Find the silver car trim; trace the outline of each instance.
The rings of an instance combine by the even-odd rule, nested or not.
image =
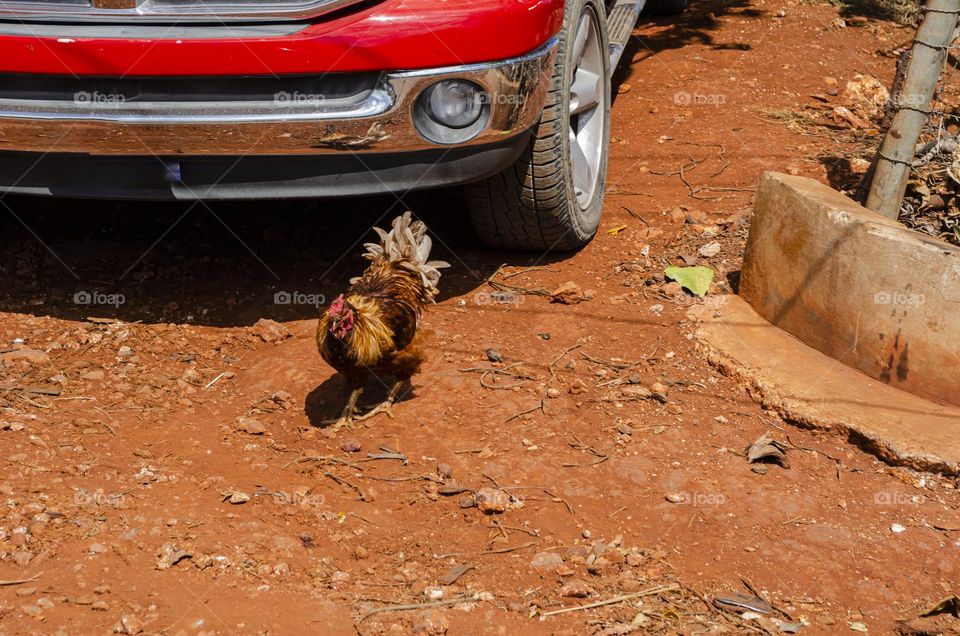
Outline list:
[[[473,139],[455,146],[492,143],[526,131],[537,122],[545,104],[558,41],[554,38],[528,55],[503,61],[403,72],[383,72],[375,89],[358,104],[335,100],[328,104],[320,96],[278,95],[272,102],[151,102],[125,101],[124,96],[90,95],[71,101],[0,99],[0,150],[118,155],[259,155],[320,154],[348,150],[380,153],[444,148],[418,134],[411,115],[417,98],[426,87],[442,79],[454,78],[474,81],[484,89],[489,105],[488,123]]]

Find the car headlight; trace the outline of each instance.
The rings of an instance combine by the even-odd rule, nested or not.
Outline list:
[[[459,79],[444,79],[427,86],[418,97],[414,106],[413,119],[419,133],[428,140],[441,144],[453,144],[465,142],[479,134],[485,127],[489,118],[490,107],[484,89],[479,85],[471,81]]]
[[[456,80],[443,80],[432,85],[426,91],[426,102],[431,119],[440,124],[451,128],[462,129],[476,122],[482,111],[482,89],[471,82]]]

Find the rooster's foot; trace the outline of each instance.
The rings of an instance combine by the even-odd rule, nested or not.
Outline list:
[[[354,416],[343,416],[329,424],[329,430],[332,432],[337,432],[343,429],[351,430],[355,429],[353,423],[359,419]]]
[[[394,419],[394,416],[392,412],[392,400],[387,400],[377,405],[371,410],[365,414],[353,417],[354,421],[364,421],[372,418],[381,413],[385,413],[390,419]]]

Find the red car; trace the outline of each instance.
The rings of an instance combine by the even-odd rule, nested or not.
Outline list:
[[[236,199],[332,196],[395,192],[463,184],[468,188],[469,216],[480,237],[490,245],[529,249],[576,249],[596,234],[602,208],[610,122],[610,77],[643,7],[644,0],[263,0],[3,0],[0,4],[0,193],[126,199]],[[658,7],[679,10],[676,0]]]

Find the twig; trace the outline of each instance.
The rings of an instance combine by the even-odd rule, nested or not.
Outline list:
[[[31,577],[22,579],[0,580],[0,587],[7,586],[13,586],[32,582],[38,579],[42,574],[42,572],[39,572]]]
[[[360,470],[364,469],[360,466],[333,456],[321,455],[315,456],[301,456],[289,462],[282,467],[287,468],[292,465],[310,461],[316,462],[320,464],[328,463],[335,464],[339,464]]]
[[[373,609],[368,611],[359,618],[355,624],[358,632],[362,634],[360,627],[361,623],[368,618],[379,613],[399,611],[407,611],[433,607],[452,605],[463,602],[472,602],[480,600],[480,594],[473,594],[448,599],[444,599],[422,603],[392,605]]]
[[[481,555],[487,555],[500,554],[512,552],[520,550],[529,547],[539,543],[539,540],[535,540],[521,545],[504,548],[493,550],[484,551],[479,553]]]
[[[368,501],[362,490],[357,486],[339,477],[328,471],[323,471],[324,475],[339,484],[347,487],[353,490],[359,497],[361,501]]]
[[[554,272],[559,270],[550,269],[548,266],[533,266],[504,275],[502,280],[506,280],[526,273],[538,271],[545,271]]]
[[[569,607],[542,613],[540,617],[544,618],[559,614],[575,611],[585,610],[609,605],[647,596],[656,595],[661,593],[680,589],[679,584],[674,583],[672,584],[659,586],[642,591],[619,596],[604,600],[578,606]]]
[[[766,598],[759,592],[748,578],[742,576],[741,580],[747,589],[758,598],[759,598],[768,603],[772,608],[780,613],[789,620],[794,621],[793,617],[787,612],[769,599]]]
[[[566,349],[549,364],[548,369],[552,377],[556,377],[554,366],[561,360],[569,353],[574,350],[582,346],[582,343],[578,341],[576,344]]]
[[[514,419],[518,418],[522,416],[539,410],[545,415],[545,397],[541,397],[539,404],[529,409],[520,412],[513,415],[507,419],[504,423],[508,423]]]
[[[547,495],[551,497],[563,504],[566,508],[570,514],[576,516],[576,514],[574,510],[567,501],[544,488],[542,488],[543,492]]]
[[[51,396],[58,396],[61,394],[61,390],[57,388],[49,388],[33,386],[20,386],[7,383],[0,383],[0,391],[16,391],[24,393]]]
[[[208,389],[220,380],[228,372],[224,371],[226,372],[222,372],[214,378],[207,384],[204,387],[205,390]]]

